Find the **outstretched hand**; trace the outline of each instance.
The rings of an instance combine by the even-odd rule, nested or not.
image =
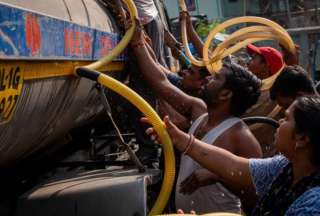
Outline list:
[[[170,121],[169,116],[165,116],[163,122],[164,120],[165,128],[166,128],[168,133],[171,138],[172,142],[175,143],[179,138],[179,134],[184,133],[180,130]],[[150,127],[145,131],[148,136],[150,136],[151,140],[158,144],[162,142],[161,141],[156,131],[153,127]],[[141,117],[141,122],[151,124],[148,118],[147,117],[143,117],[142,119]]]

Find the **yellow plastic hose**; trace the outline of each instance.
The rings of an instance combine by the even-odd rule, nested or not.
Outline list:
[[[266,40],[270,40],[271,38],[267,36],[261,36],[260,38],[256,37],[257,38],[249,38],[236,44],[236,45],[228,49],[216,49],[214,52],[214,54],[215,58],[213,62],[206,65],[207,69],[212,73],[217,72],[221,69],[222,65],[222,59],[227,56],[227,52],[229,56],[229,54],[233,53],[233,51],[237,51],[243,47],[249,44],[259,41]],[[220,54],[215,54],[218,53]]]
[[[150,121],[160,138],[163,148],[165,163],[165,171],[161,189],[158,197],[153,207],[149,213],[149,215],[154,215],[162,213],[170,196],[173,187],[175,172],[175,160],[173,147],[169,136],[163,123],[157,114],[149,104],[140,96],[132,90],[120,82],[108,76],[101,73],[98,78],[98,83],[107,87],[119,94],[125,98],[139,109]]]
[[[186,20],[184,16],[181,21],[181,32],[182,40],[187,57],[188,57],[192,64],[200,67],[205,66],[204,62],[201,60],[197,60],[192,54],[188,45],[187,33],[186,26]],[[179,3],[181,11],[186,12],[187,12],[187,8],[184,0],[179,0]]]
[[[85,77],[97,82],[106,87],[109,88],[125,98],[139,109],[150,121],[150,122],[159,136],[163,148],[165,163],[165,169],[164,176],[160,193],[153,207],[149,213],[149,215],[154,215],[162,213],[171,193],[174,181],[175,171],[175,160],[173,147],[169,136],[163,123],[157,114],[149,104],[140,96],[135,92],[125,85],[111,77],[97,71],[92,70],[84,67],[82,69],[81,67],[76,69],[76,73],[78,76]]]
[[[111,62],[114,59],[126,48],[132,37],[134,33],[136,25],[135,20],[138,16],[137,10],[132,0],[123,0],[127,7],[129,11],[132,23],[132,26],[127,31],[121,40],[115,48],[106,56],[93,63],[86,66],[85,67],[89,69],[97,70]]]
[[[239,50],[243,48],[242,47],[252,43],[255,42],[263,40],[269,40],[274,39],[272,35],[254,33],[249,35],[255,37],[249,37],[246,39],[229,48],[226,48],[231,45],[229,44],[233,44],[235,43],[233,40],[227,41],[223,44],[219,44],[213,52],[212,56],[214,56],[210,59],[210,63],[206,66],[209,68],[210,66],[210,71],[216,72],[222,67],[217,67],[215,66],[217,62],[222,61],[222,59]],[[244,37],[248,36],[248,34],[244,34],[239,37]]]
[[[222,64],[221,61],[226,56],[235,52],[251,43],[264,40],[278,40],[284,47],[292,52],[295,52],[295,46],[290,36],[281,26],[274,22],[260,17],[241,17],[237,18],[231,19],[219,25],[211,31],[204,45],[203,56],[204,62],[208,69],[212,73],[218,71],[221,67]],[[253,26],[242,29],[235,32],[226,40],[217,46],[211,55],[214,57],[209,60],[209,47],[215,35],[219,32],[226,28],[243,22],[247,22],[263,24],[266,26]],[[279,73],[275,73],[274,75],[262,81],[262,90],[268,90],[272,85]],[[227,49],[231,44],[235,44],[235,45]]]
[[[209,34],[204,44],[203,53],[203,59],[195,59],[189,49],[186,30],[186,19],[183,17],[181,21],[181,31],[182,41],[187,54],[192,64],[199,66],[206,66],[210,73],[218,72],[222,65],[222,59],[246,46],[251,43],[266,40],[276,40],[289,51],[293,53],[296,51],[294,42],[287,31],[278,24],[270,20],[264,18],[251,16],[245,16],[228,20],[215,27]],[[243,23],[257,23],[261,25],[241,28],[230,35],[226,40],[221,43],[212,51],[209,48],[216,34],[231,26]],[[278,71],[278,72],[262,81],[261,91],[269,90],[285,65]],[[278,106],[266,116],[273,118],[280,110]],[[181,10],[187,12],[187,9],[184,0],[179,0],[179,3]],[[253,128],[257,129],[259,125],[253,125]]]
[[[204,45],[203,56],[203,60],[199,60],[193,57],[188,46],[188,43],[186,29],[186,22],[185,18],[182,18],[181,23],[181,31],[183,44],[185,48],[187,55],[193,64],[199,66],[205,66],[209,67],[213,63],[214,59],[209,59],[209,47],[216,34],[220,32],[226,28],[239,23],[246,22],[259,23],[267,26],[253,26],[244,28],[237,31],[233,35],[230,35],[224,43],[232,43],[228,42],[229,38],[232,39],[249,32],[254,32],[259,33],[271,32],[270,39],[277,40],[287,49],[294,53],[295,47],[293,42],[291,38],[285,30],[281,26],[274,22],[270,20],[264,18],[258,17],[238,17],[240,18],[235,18],[227,21],[219,25],[211,31]],[[244,43],[239,45],[232,49],[237,50],[243,47]],[[182,8],[184,8],[184,0],[179,0],[180,6]],[[234,52],[235,51],[230,50],[229,53],[224,55],[224,57]],[[252,36],[246,34],[247,38],[254,37],[254,33]],[[212,72],[214,72],[211,68],[207,68]],[[268,40],[270,38],[264,37]],[[215,56],[213,53],[212,55],[214,58]]]
[[[222,59],[244,47],[251,43],[264,40],[276,40],[289,51],[293,53],[295,52],[295,45],[287,31],[278,24],[265,18],[252,16],[245,16],[243,17],[233,18],[222,23],[211,30],[204,44],[203,53],[203,59],[196,59],[192,54],[189,48],[188,43],[186,27],[186,18],[182,16],[181,25],[181,31],[182,41],[188,57],[193,65],[200,66],[206,66],[210,73],[218,72],[222,65]],[[217,46],[215,50],[211,51],[210,48],[211,43],[216,34],[231,26],[242,23],[256,23],[261,25],[246,27],[242,28],[230,35],[227,39]],[[273,82],[279,73],[276,74],[264,80],[263,81],[262,90],[267,90],[272,86]],[[187,12],[187,8],[184,0],[179,0],[179,4],[182,11]]]
[[[220,32],[226,28],[237,24],[244,23],[257,23],[265,25],[270,27],[280,32],[285,36],[284,41],[285,39],[285,43],[282,45],[287,49],[293,53],[294,51],[295,53],[295,46],[291,38],[287,32],[281,26],[274,22],[270,20],[264,18],[258,17],[248,16],[244,16],[246,17],[240,17],[231,19],[224,22],[219,25],[212,30],[209,34],[206,41],[205,42],[203,52],[203,60],[206,66],[210,64],[209,55],[209,48],[211,43],[214,38],[215,35]]]
[[[285,45],[287,40],[283,39],[287,36],[282,33],[283,32],[272,30],[274,29],[267,28],[262,32],[252,32],[248,31],[248,32],[236,34],[239,32],[236,32],[228,37],[228,40],[225,41],[219,44],[213,52],[212,56],[214,56],[210,59],[210,63],[213,63],[215,60],[222,59],[227,56],[237,51],[247,45],[247,44],[244,43],[239,45],[238,43],[242,41],[247,40],[254,38],[256,38],[268,40],[276,40],[280,42],[278,43]],[[221,52],[221,50],[225,50],[222,55],[217,56],[217,54]],[[230,48],[228,48],[229,46],[235,44],[235,45]]]
[[[91,64],[83,67],[83,69],[79,68],[75,69],[75,75],[81,76],[81,73],[77,73],[80,71],[87,71],[85,76],[116,92],[125,98],[137,107],[148,118],[158,134],[162,144],[164,154],[165,164],[163,181],[159,195],[153,207],[149,213],[151,215],[161,214],[169,199],[173,186],[175,174],[175,161],[174,152],[170,138],[163,123],[151,106],[140,96],[132,90],[120,82],[112,78],[97,71],[95,71],[109,63],[121,53],[130,41],[134,33],[136,25],[135,18],[138,17],[137,10],[132,0],[123,0],[129,10],[130,16],[133,24],[116,47],[112,50],[110,54]]]
[[[196,59],[192,54],[188,45],[187,33],[186,26],[186,20],[184,16],[181,21],[181,28],[182,42],[187,56],[193,65],[199,66],[200,67],[205,66],[204,62],[201,60]]]
[[[185,2],[185,0],[179,0],[179,4],[181,11],[186,12],[188,12]]]
[[[271,40],[280,40],[274,35],[269,35],[265,33],[255,33],[251,36],[255,36],[254,37],[246,39],[227,49],[226,47],[229,45],[229,41],[224,41],[227,43],[222,44],[215,49],[213,53],[213,56],[215,56],[214,61],[208,65],[207,64],[207,68],[214,72],[218,71],[221,67],[222,64],[218,65],[216,63],[220,61],[225,57],[239,50],[244,47],[245,47],[249,44],[260,41]],[[266,90],[270,88],[272,84],[274,79],[268,79],[272,77],[270,77],[262,81],[263,83],[261,89],[262,89]],[[274,73],[277,75],[273,77],[275,78],[280,74],[278,73]],[[230,41],[231,44],[233,44],[233,41]],[[282,71],[283,67],[282,68],[278,71]],[[267,87],[264,85],[268,83]],[[272,80],[271,85],[270,84],[270,80],[271,82]]]
[[[248,27],[245,27],[238,30],[234,32],[230,35],[228,36],[228,40],[230,40],[234,37],[238,37],[239,35],[243,35],[245,33],[262,32],[272,31],[273,29],[271,27],[265,26],[252,26]]]
[[[262,83],[261,90],[264,91],[269,90],[273,84],[277,77],[278,76],[285,66],[284,64],[279,70],[278,72],[267,78],[263,80],[262,79]]]

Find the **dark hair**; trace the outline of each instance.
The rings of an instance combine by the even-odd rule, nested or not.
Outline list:
[[[308,136],[313,149],[312,154],[313,152],[312,161],[316,164],[320,164],[320,137],[319,133],[320,129],[320,96],[308,96],[306,97],[301,97],[297,99],[294,108],[293,114],[295,122],[295,127],[296,133],[304,134]]]
[[[233,63],[223,63],[223,67],[227,68],[229,72],[227,74],[226,72],[224,87],[232,91],[233,94],[231,99],[231,103],[230,110],[232,114],[236,116],[240,116],[245,113],[245,111],[257,102],[261,93],[260,89],[261,85],[261,80],[259,79],[253,74],[243,67],[237,64]]]
[[[206,67],[205,66],[201,66],[203,67],[200,67],[198,71],[199,73],[200,78],[203,79],[208,76],[210,75],[210,73]],[[186,66],[182,66],[180,71],[178,73],[179,76],[183,76],[181,72],[186,69],[190,71],[191,65],[187,67]]]
[[[315,92],[313,85],[313,83],[310,77],[301,66],[296,65],[294,66],[288,66],[283,69],[283,70],[276,79],[270,90],[270,98],[271,100],[275,100],[278,95],[279,95],[292,98],[296,98],[298,92],[303,92],[307,93],[314,94]]]
[[[206,67],[201,67],[199,71],[200,77],[203,78],[204,78],[210,75],[210,74]]]

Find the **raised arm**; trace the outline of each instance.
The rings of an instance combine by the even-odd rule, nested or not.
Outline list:
[[[200,58],[204,57],[203,56],[203,47],[204,45],[201,39],[194,28],[192,24],[191,18],[188,12],[181,12],[180,17],[181,15],[181,20],[182,18],[186,19],[186,24],[187,34],[188,38],[190,41],[194,46]]]
[[[196,118],[205,112],[206,112],[206,106],[202,100],[198,99],[190,96],[184,93],[169,82],[166,76],[163,72],[161,67],[154,61],[149,53],[147,48],[143,37],[143,33],[141,25],[137,25],[136,30],[131,42],[131,47],[134,52],[139,65],[140,71],[143,74],[144,78],[149,84],[153,91],[166,101],[180,113],[187,117],[191,120]]]

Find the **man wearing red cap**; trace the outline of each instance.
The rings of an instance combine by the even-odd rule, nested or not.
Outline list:
[[[251,44],[250,43],[247,47],[247,52],[251,55],[251,59],[248,65],[249,70],[252,72],[261,79],[264,79],[278,72],[283,68],[284,64],[284,62],[282,54],[277,50],[271,47],[258,47]]]

